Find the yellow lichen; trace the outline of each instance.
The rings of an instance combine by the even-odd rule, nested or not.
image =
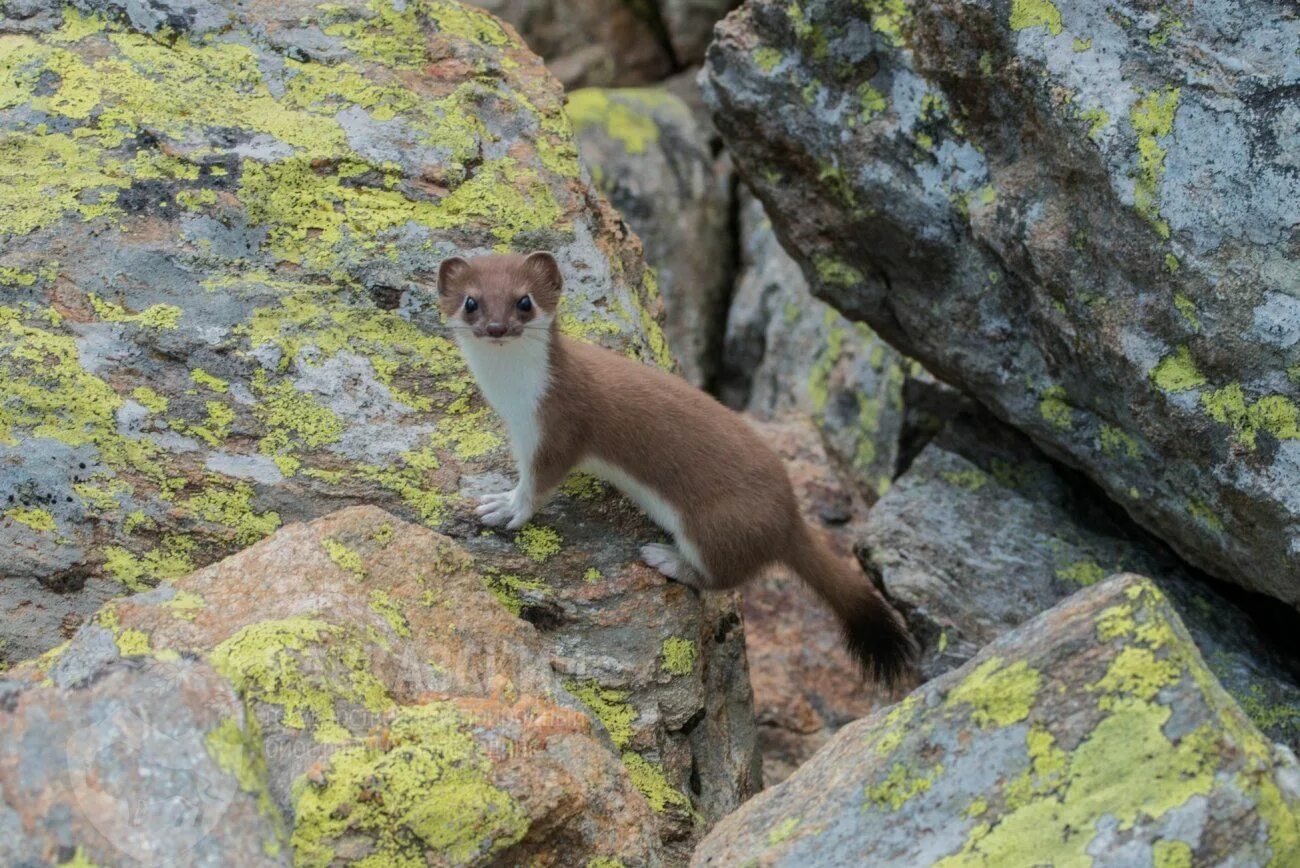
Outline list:
[[[551,528],[527,524],[516,534],[515,543],[517,548],[535,562],[544,563],[562,550],[562,539],[557,531]]]
[[[294,782],[291,795],[294,817],[292,840],[295,864],[304,868],[323,868],[336,860],[336,847],[346,842],[351,853],[358,838],[366,840],[365,857],[348,861],[369,868],[391,865],[423,865],[432,857],[450,864],[479,864],[523,838],[530,824],[527,812],[505,791],[492,782],[490,761],[474,739],[473,722],[449,702],[400,707],[383,729],[383,736],[334,751],[318,775],[304,775]]]
[[[1004,727],[1028,717],[1041,683],[1041,675],[1021,660],[1003,668],[1003,659],[993,656],[971,672],[948,694],[947,704],[951,709],[961,705],[970,705],[972,720],[983,729],[991,726]]]
[[[680,637],[669,637],[662,642],[661,654],[662,662],[661,666],[664,671],[670,674],[681,676],[689,675],[693,671],[695,660],[697,656],[697,646],[693,641]]]
[[[262,621],[244,627],[215,647],[209,656],[210,663],[228,680],[245,700],[279,707],[281,725],[299,730],[311,726],[313,737],[320,742],[341,742],[352,735],[340,722],[338,703],[359,705],[372,712],[381,712],[392,704],[384,685],[371,673],[364,641],[345,629],[316,619],[296,617],[287,619]]]

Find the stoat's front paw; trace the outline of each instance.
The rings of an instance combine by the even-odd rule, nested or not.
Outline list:
[[[480,500],[476,512],[484,524],[494,527],[504,527],[511,530],[519,529],[532,517],[533,511],[526,496],[517,487],[509,491],[485,495]]]

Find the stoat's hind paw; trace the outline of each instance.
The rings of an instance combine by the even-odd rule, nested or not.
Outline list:
[[[668,578],[696,588],[702,587],[698,574],[673,546],[659,543],[644,545],[640,550],[642,560],[649,566],[655,569]]]

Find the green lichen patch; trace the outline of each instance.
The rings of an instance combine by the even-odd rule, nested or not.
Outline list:
[[[1072,408],[1067,399],[1067,394],[1064,388],[1060,386],[1051,386],[1043,392],[1039,405],[1040,414],[1044,420],[1059,430],[1069,430],[1072,426]]]
[[[606,135],[620,143],[627,154],[633,155],[644,154],[650,145],[659,141],[659,127],[652,114],[653,109],[672,98],[663,92],[655,89],[625,89],[613,91],[597,88],[586,88],[569,92],[566,110],[575,130],[595,127],[603,130]]]
[[[1012,0],[1009,25],[1013,31],[1020,31],[1031,27],[1044,26],[1053,37],[1059,35],[1063,29],[1060,11],[1051,0]]]
[[[989,482],[989,476],[977,468],[972,467],[956,471],[944,471],[940,473],[940,477],[950,484],[968,491],[975,492],[984,487]]]
[[[1181,92],[1178,87],[1149,92],[1136,101],[1130,112],[1130,121],[1137,137],[1138,161],[1134,193],[1134,207],[1153,227],[1162,238],[1170,238],[1169,224],[1161,218],[1159,211],[1159,185],[1165,170],[1165,161],[1168,151],[1164,142],[1173,132],[1174,120]]]
[[[178,590],[171,599],[161,605],[176,618],[180,620],[193,621],[200,610],[206,608],[206,600],[199,594],[184,590]]]
[[[105,562],[104,569],[108,576],[123,584],[129,591],[140,591],[164,581],[174,579],[192,572],[195,566],[193,559],[195,544],[192,539],[180,534],[166,534],[157,545],[139,554],[121,546],[112,545],[104,548]]]
[[[348,572],[360,582],[366,579],[366,573],[360,554],[343,542],[337,539],[330,537],[322,540],[322,545],[331,561],[342,569]]]
[[[115,639],[121,656],[128,657],[149,655],[151,648],[149,635],[138,629],[130,628],[120,632]]]
[[[1126,457],[1132,459],[1138,459],[1140,452],[1137,440],[1118,427],[1108,425],[1103,423],[1099,426],[1098,436],[1101,449],[1104,455],[1108,457]]]
[[[849,288],[865,283],[865,277],[858,269],[844,262],[829,256],[818,256],[813,263],[819,280],[830,287]]]
[[[1172,353],[1164,357],[1153,369],[1150,375],[1154,384],[1163,391],[1173,393],[1188,391],[1205,385],[1207,381],[1203,374],[1198,370],[1188,347],[1184,345],[1179,347]]]
[[[1094,561],[1087,559],[1073,562],[1055,571],[1057,577],[1080,586],[1090,586],[1107,577],[1107,571]]]
[[[56,527],[54,516],[45,509],[18,506],[10,508],[3,513],[5,518],[23,525],[38,533],[46,533],[54,531]]]
[[[1187,324],[1196,332],[1201,331],[1201,324],[1198,314],[1196,304],[1187,296],[1181,293],[1174,293],[1174,305]],[[1166,259],[1167,269],[1172,273],[1178,271],[1176,258],[1172,260],[1172,267],[1168,258]]]
[[[1217,421],[1232,426],[1239,443],[1251,450],[1256,448],[1258,432],[1264,431],[1280,440],[1300,439],[1300,409],[1292,400],[1281,395],[1268,395],[1252,402],[1247,400],[1241,386],[1235,383],[1202,396],[1202,403],[1209,415]]]
[[[524,554],[536,563],[544,563],[563,549],[561,534],[551,528],[531,524],[527,524],[515,535],[515,545]]]
[[[603,687],[593,679],[584,682],[572,681],[565,682],[565,689],[585,705],[600,721],[608,732],[615,746],[621,749],[630,743],[632,736],[632,725],[639,715],[636,709],[627,702],[629,695],[626,691]]]
[[[411,630],[408,622],[398,602],[386,591],[382,589],[373,589],[369,595],[369,607],[383,618],[394,632],[400,637],[406,638],[411,636]]]
[[[661,814],[670,806],[690,811],[691,803],[688,797],[669,782],[661,765],[650,761],[636,753],[626,750],[622,755],[622,760],[631,781],[646,799],[653,811]]]
[[[783,58],[783,56],[780,51],[770,46],[761,46],[752,52],[752,57],[755,65],[765,73],[770,73],[779,65]]]
[[[669,637],[662,642],[661,655],[661,668],[666,672],[673,675],[684,676],[691,674],[693,670],[698,651],[695,642],[681,637]]]
[[[552,594],[551,589],[540,579],[530,578],[514,573],[505,573],[493,566],[484,570],[484,576],[488,589],[506,609],[516,616],[520,616],[526,606],[525,595],[532,597],[543,597]]]
[[[915,774],[902,764],[895,762],[886,778],[874,784],[868,784],[866,788],[867,809],[897,811],[913,797],[930,790],[934,782],[944,771],[942,764],[937,765],[923,774]]]
[[[244,726],[236,718],[227,718],[205,737],[205,747],[209,755],[222,770],[234,776],[243,791],[255,796],[259,813],[269,822],[274,836],[264,843],[264,850],[271,856],[279,855],[288,839],[283,816],[270,794],[269,775],[261,733],[255,715],[246,715]]]
[[[508,793],[492,782],[492,764],[473,737],[471,721],[451,702],[401,707],[383,730],[383,737],[336,750],[321,773],[305,775],[294,782],[291,795],[295,816],[292,837],[295,865],[311,868],[331,865],[343,849],[351,864],[376,868],[395,865],[478,864],[523,839],[530,825],[527,813]]]
[[[291,729],[305,729],[310,725],[314,739],[321,742],[340,742],[352,736],[339,720],[338,703],[359,705],[376,714],[390,707],[392,703],[383,684],[371,673],[365,641],[343,628],[316,619],[299,617],[259,622],[244,627],[213,649],[209,658],[213,666],[226,678],[246,701],[271,705],[281,709],[280,724]]]
[[[102,321],[112,323],[131,323],[154,329],[177,329],[183,310],[176,306],[168,304],[159,304],[153,305],[137,313],[129,313],[123,307],[103,299],[91,292],[87,297],[96,314]]]
[[[786,818],[772,828],[768,835],[768,846],[777,846],[792,838],[798,829],[803,818],[791,816]]]
[[[1027,718],[1041,684],[1041,675],[1021,660],[1004,667],[1002,658],[992,657],[971,672],[948,694],[947,705],[950,709],[968,704],[972,709],[972,719],[980,728],[1004,727]]]

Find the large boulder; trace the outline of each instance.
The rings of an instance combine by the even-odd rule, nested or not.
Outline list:
[[[742,196],[740,215],[742,267],[728,313],[718,389],[724,402],[764,420],[795,414],[811,416],[822,433],[829,453],[845,476],[851,479],[870,501],[887,491],[918,428],[909,419],[909,399],[934,383],[915,361],[907,359],[875,335],[866,324],[850,322],[830,305],[812,296],[798,264],[784,251],[760,202],[747,192]]]
[[[887,2],[753,0],[720,25],[706,65],[706,96],[743,177],[764,203],[816,293],[1028,433],[1053,456],[1087,472],[1132,515],[1200,567],[1294,605],[1300,605],[1300,283],[1295,254],[1300,205],[1292,94],[1300,81],[1300,20],[1284,0],[1183,5],[946,0]]]
[[[757,864],[789,866],[865,864],[932,865],[1294,865],[1300,858],[1300,767],[1293,753],[1264,739],[1217,683],[1168,601],[1150,581],[1129,574],[1092,586],[990,645],[965,666],[929,683],[895,706],[844,728],[823,750],[780,786],[765,791],[718,825],[695,853],[694,866]]]
[[[662,857],[653,811],[636,786],[646,768],[616,750],[619,732],[601,727],[552,670],[542,635],[499,603],[474,558],[448,538],[406,523],[372,507],[355,507],[303,525],[293,524],[243,552],[174,583],[106,606],[65,648],[14,671],[26,684],[5,684],[0,814],[8,865],[73,851],[92,864],[115,864],[123,853],[149,865],[165,856],[195,863],[274,862],[321,866],[363,860],[378,864],[473,864],[578,858],[654,864]]]
[[[458,539],[483,565],[481,571],[511,611],[536,624],[564,681],[629,723],[621,740],[670,850],[686,848],[703,825],[740,803],[758,783],[739,615],[726,595],[703,599],[637,565],[637,546],[659,533],[608,488],[584,477],[570,481],[550,508],[519,533],[484,532],[471,511],[475,495],[510,486],[513,468],[503,428],[479,395],[436,311],[429,275],[448,253],[554,249],[566,277],[564,329],[651,363],[673,365],[659,323],[660,305],[638,249],[618,217],[581,176],[559,86],[509,28],[482,12],[450,1],[356,3],[252,3],[233,5],[6,4],[0,55],[0,467],[0,592],[7,610],[27,611],[22,594],[39,582],[49,624],[90,611],[78,594],[145,590],[247,547],[287,522],[309,520],[349,504],[369,503]],[[0,637],[16,636],[23,656],[58,644],[61,632],[5,622]]]
[[[664,330],[683,377],[697,386],[707,386],[715,375],[731,281],[734,240],[731,222],[732,185],[729,165],[716,163],[707,135],[686,103],[666,88],[583,89],[569,93],[567,105],[582,161],[596,184],[643,241],[646,261],[653,269],[665,306]]]
[[[957,416],[923,451],[871,513],[861,537],[871,569],[906,616],[923,647],[923,672],[930,678],[966,662],[984,645],[1076,592],[1115,572],[1134,571],[1152,577],[1178,612],[1211,670],[1265,735],[1300,751],[1300,660],[1287,658],[1293,627],[1258,621],[1139,530],[1084,479],[1051,463],[1023,436],[973,406]],[[1266,598],[1240,601],[1256,612],[1280,608]]]

